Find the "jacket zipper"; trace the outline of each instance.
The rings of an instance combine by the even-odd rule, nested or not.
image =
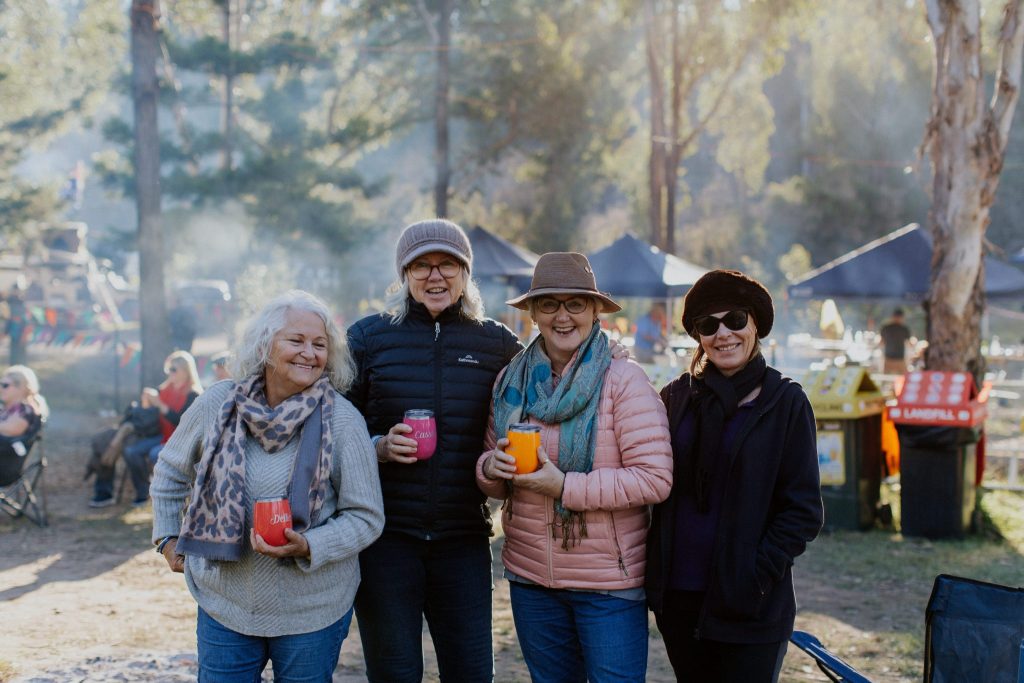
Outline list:
[[[735,463],[735,459],[743,441],[766,414],[773,403],[762,408],[756,419],[749,422],[745,429],[737,435],[730,457],[728,470],[725,475],[728,481]],[[697,623],[694,629],[694,639],[701,640],[701,628],[705,620],[708,607],[708,601],[706,596],[699,613]],[[709,580],[709,588],[717,578],[717,559],[720,542],[719,537],[716,533],[716,538],[713,553],[714,560],[711,569]],[[724,510],[726,508],[727,497],[723,497],[722,504]]]
[[[625,564],[617,534],[617,530],[614,517],[614,512],[609,511],[609,518],[612,535],[612,538],[618,561],[618,566],[625,577],[629,577],[629,573]]]
[[[443,357],[442,348],[439,343],[440,323],[435,321],[434,330],[435,334],[434,363],[435,374],[434,381],[434,404],[435,426],[439,435],[443,433],[442,426],[438,423],[441,419],[440,400],[442,373],[442,362]],[[431,534],[434,524],[435,487],[435,478],[436,472],[435,459],[431,458],[428,464],[429,472],[428,497],[431,507],[431,512],[427,531],[425,535],[425,540],[431,540]]]

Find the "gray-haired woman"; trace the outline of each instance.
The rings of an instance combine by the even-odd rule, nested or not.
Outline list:
[[[182,572],[199,606],[197,633],[201,681],[257,681],[268,660],[273,662],[275,680],[330,680],[352,617],[352,606],[359,579],[358,553],[380,534],[384,522],[376,462],[363,418],[340,393],[352,384],[354,372],[345,342],[322,300],[295,289],[270,301],[248,325],[236,356],[239,382],[217,382],[194,403],[159,456],[151,489],[154,505],[153,540],[173,571]],[[274,546],[253,530],[253,502],[264,497],[284,497],[290,502],[293,528],[284,532],[284,545]]]

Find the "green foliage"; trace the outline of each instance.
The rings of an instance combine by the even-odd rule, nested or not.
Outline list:
[[[54,3],[31,0],[9,0],[0,4],[0,41],[5,47],[0,53],[0,232],[22,234],[56,215],[63,208],[57,190],[65,180],[66,169],[55,177],[37,181],[26,181],[17,171],[17,166],[31,154],[89,116],[106,90],[106,82],[120,53],[124,49],[123,26],[115,0],[97,0],[93,2]]]

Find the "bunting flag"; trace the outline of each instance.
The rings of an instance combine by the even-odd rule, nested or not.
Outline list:
[[[141,348],[132,343],[127,343],[121,356],[120,361],[120,367],[124,368],[128,367],[137,361],[137,357],[141,354]]]

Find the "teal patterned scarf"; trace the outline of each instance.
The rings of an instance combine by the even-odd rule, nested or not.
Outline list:
[[[611,361],[608,336],[595,324],[590,334],[577,351],[576,359],[566,375],[562,376],[556,386],[553,380],[551,362],[543,350],[542,337],[537,337],[511,361],[492,395],[495,429],[499,438],[507,433],[508,426],[532,417],[546,424],[559,425],[560,433],[557,465],[564,472],[590,472],[593,466],[598,405],[605,375]],[[587,534],[584,513],[566,510],[559,499],[554,499],[554,510],[556,521],[560,519],[563,530],[563,548],[567,550],[570,542],[576,543]]]

